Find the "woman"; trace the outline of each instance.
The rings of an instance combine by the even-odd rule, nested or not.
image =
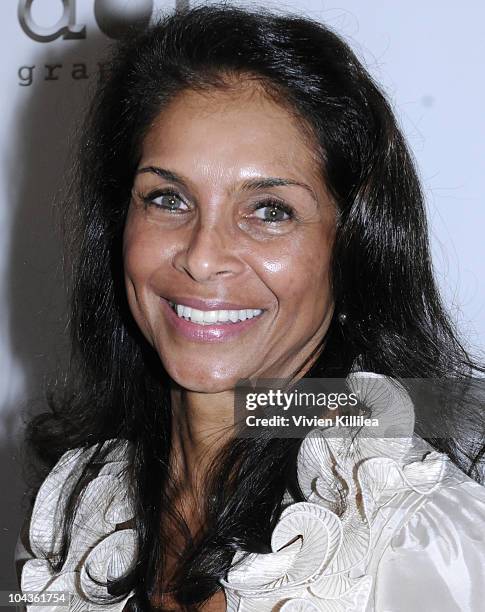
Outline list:
[[[444,310],[432,275],[422,195],[412,160],[386,100],[347,46],[323,25],[300,17],[214,5],[173,12],[147,31],[116,47],[108,80],[99,86],[83,139],[71,203],[72,309],[70,322],[73,356],[67,387],[51,401],[51,412],[31,421],[27,439],[52,470],[40,489],[17,551],[23,591],[67,591],[75,595],[70,607],[77,610],[201,609],[206,610],[479,610],[483,597],[485,492],[477,482],[483,449],[470,434],[482,426],[477,409],[463,404],[471,429],[458,428],[454,437],[413,436],[413,408],[403,387],[389,385],[384,378],[468,378],[483,368],[464,350]],[[253,439],[234,435],[234,390],[239,379],[300,378],[345,377],[387,418],[404,420],[410,436],[370,441],[365,436],[332,438],[316,430],[302,440],[273,437],[263,430]],[[381,407],[374,382],[384,381],[387,396]]]

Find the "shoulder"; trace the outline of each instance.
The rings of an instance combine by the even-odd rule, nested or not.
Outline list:
[[[95,465],[94,475],[89,479],[78,500],[73,512],[69,511],[69,498],[89,462],[94,459],[98,445],[82,449],[73,449],[64,453],[45,479],[37,493],[32,511],[19,537],[15,555],[17,563],[23,562],[20,579],[21,590],[34,592],[51,591],[66,591],[74,595],[74,606],[79,599],[91,605],[112,603],[113,610],[122,609],[122,602],[111,601],[106,585],[109,571],[112,578],[125,572],[134,559],[136,543],[135,532],[131,529],[117,530],[117,525],[133,518],[134,513],[129,492],[128,473],[133,447],[127,440],[113,439],[105,442],[101,446],[103,461]],[[66,559],[61,569],[56,568],[62,545],[63,531],[66,521],[70,526],[71,537]],[[120,557],[119,553],[120,547],[126,552]]]
[[[278,607],[282,612],[297,612],[352,610],[356,612],[409,612],[420,609],[430,611],[463,610],[477,612],[482,580],[478,572],[484,565],[485,548],[482,533],[485,515],[485,489],[457,469],[445,454],[438,452],[413,433],[414,423],[410,398],[396,386],[382,394],[382,389],[370,384],[365,391],[386,398],[386,406],[377,406],[377,414],[392,428],[396,422],[403,424],[399,438],[385,431],[381,437],[363,428],[356,437],[351,431],[314,430],[306,435],[301,445],[297,462],[298,480],[306,501],[294,502],[287,496],[287,505],[272,535],[270,554],[236,554],[233,566],[223,584],[231,612],[252,605],[262,612]],[[443,605],[449,591],[442,587],[452,573],[457,587],[451,604]],[[429,600],[417,601],[427,579]],[[403,588],[414,594],[415,600],[404,597],[401,592]],[[419,562],[428,564],[420,574]],[[459,582],[469,586],[458,589]],[[415,551],[424,549],[421,557]],[[434,594],[441,588],[441,596]]]
[[[482,609],[485,598],[485,487],[468,478],[456,468],[451,468],[449,479],[429,496],[392,536],[380,560],[377,573],[378,579],[374,596],[377,610],[391,609],[396,612],[418,609],[440,612],[477,612]]]

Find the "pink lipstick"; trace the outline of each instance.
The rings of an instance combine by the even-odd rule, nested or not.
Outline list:
[[[175,330],[187,339],[196,342],[209,342],[226,341],[236,337],[255,326],[265,312],[263,309],[245,309],[233,303],[214,300],[202,300],[194,298],[178,298],[171,298],[170,302],[205,311],[226,311],[222,318],[227,317],[228,310],[234,312],[248,310],[253,312],[253,316],[244,320],[231,320],[211,322],[195,322],[179,316],[167,299],[161,298],[162,304],[168,320]]]

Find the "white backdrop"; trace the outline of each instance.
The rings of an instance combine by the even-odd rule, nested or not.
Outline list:
[[[44,381],[64,355],[64,297],[60,267],[60,243],[53,214],[53,204],[60,190],[73,128],[99,69],[98,63],[112,36],[116,36],[125,22],[147,18],[159,9],[174,7],[174,0],[3,0],[0,4],[0,21],[2,25],[0,75],[2,86],[0,104],[0,137],[2,144],[0,170],[0,488],[4,494],[0,515],[0,590],[16,588],[12,563],[13,548],[25,504],[18,443],[24,407],[34,401],[41,407]],[[485,191],[485,122],[483,118],[485,39],[483,32],[485,5],[481,0],[408,0],[399,3],[386,0],[296,0],[287,3],[265,2],[265,6],[293,10],[323,21],[343,35],[389,95],[418,162],[427,197],[435,266],[446,301],[469,343],[482,351],[485,339],[485,288],[482,283],[485,249],[482,238],[485,215],[482,196]]]

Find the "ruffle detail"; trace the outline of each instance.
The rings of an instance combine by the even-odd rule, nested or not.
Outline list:
[[[67,451],[59,460],[42,484],[37,494],[30,522],[29,536],[30,546],[36,558],[26,561],[22,569],[21,590],[39,593],[46,591],[63,591],[72,594],[70,610],[118,612],[122,610],[127,600],[133,593],[119,600],[108,592],[107,583],[125,574],[137,559],[137,544],[135,531],[131,529],[117,530],[117,525],[134,518],[134,509],[128,493],[129,487],[126,479],[131,443],[125,440],[108,440],[104,444],[111,447],[97,476],[88,483],[81,497],[72,523],[71,540],[66,560],[60,572],[53,572],[51,564],[59,554],[67,501],[84,467],[94,453],[95,447]],[[65,612],[66,606],[37,606],[26,608],[35,612]]]
[[[409,395],[397,381],[374,373],[356,372],[348,376],[349,386],[372,411],[372,417],[379,419],[378,437],[370,426],[361,428],[357,436],[351,429],[316,429],[307,434],[300,447],[297,463],[298,482],[307,501],[290,504],[282,513],[272,537],[272,552],[267,554],[251,554],[245,558],[239,552],[234,559],[235,563],[221,583],[226,592],[228,612],[362,612],[366,610],[373,585],[373,576],[364,572],[374,547],[373,522],[379,510],[407,490],[425,496],[435,491],[442,481],[447,461],[446,455],[436,452],[427,452],[418,460],[412,457],[417,438],[414,434],[414,408]]]
[[[370,563],[382,525],[380,514],[384,508],[399,513],[402,499],[410,493],[418,498],[428,496],[441,486],[448,461],[446,455],[437,452],[414,434],[414,408],[408,395],[399,382],[374,373],[354,372],[347,379],[350,387],[372,410],[372,417],[379,419],[378,436],[371,427],[362,427],[358,433],[349,428],[312,430],[302,442],[297,459],[298,480],[306,501],[295,502],[287,492],[283,511],[271,536],[271,552],[266,554],[236,552],[231,569],[221,584],[225,592],[228,612],[365,612],[374,586]],[[107,583],[125,574],[137,559],[137,539],[134,529],[117,529],[135,516],[126,471],[130,464],[132,444],[125,440],[108,440],[109,452],[97,475],[85,488],[73,520],[71,541],[66,561],[59,573],[52,573],[51,563],[59,554],[67,500],[83,468],[92,456],[94,448],[70,450],[63,455],[39,489],[34,506],[29,531],[30,546],[35,556],[24,564],[21,579],[22,591],[67,591],[73,595],[70,611],[121,611],[133,592],[119,601],[108,592]],[[32,612],[65,612],[66,607],[34,607]]]

